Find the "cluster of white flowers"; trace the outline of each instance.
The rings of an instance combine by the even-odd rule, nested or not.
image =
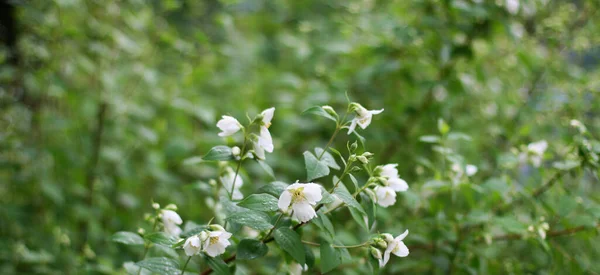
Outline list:
[[[321,186],[314,183],[296,183],[287,187],[282,193],[278,201],[278,206],[282,212],[286,213],[291,209],[293,218],[298,220],[303,223],[309,221],[317,216],[313,206],[322,199]]]
[[[383,185],[377,185],[373,190],[377,199],[378,204],[383,207],[387,207],[395,204],[396,200],[396,192],[403,192],[408,190],[409,186],[404,180],[399,177],[397,169],[397,164],[388,164],[376,167],[375,170],[379,177],[379,182]]]
[[[400,257],[405,257],[409,255],[409,250],[407,246],[403,242],[404,238],[408,235],[409,231],[407,229],[405,232],[394,238],[391,234],[387,233],[382,234],[375,238],[371,241],[372,245],[370,250],[371,254],[375,259],[379,260],[380,267],[385,266],[388,262],[390,258],[390,253]],[[382,255],[380,248],[381,249],[385,249]]]
[[[356,116],[352,120],[348,132],[349,136],[352,132],[354,132],[357,125],[364,129],[370,125],[373,115],[379,114],[384,111],[384,109],[378,110],[368,110],[361,105],[357,103],[351,103],[351,109],[355,110]]]
[[[274,147],[271,135],[268,129],[270,127],[274,114],[275,108],[271,107],[261,112],[259,119],[252,123],[258,123],[259,127],[259,134],[251,134],[250,137],[253,143],[253,150],[256,157],[260,159],[265,159],[265,151],[271,153],[273,152]],[[245,128],[239,123],[238,120],[230,116],[222,116],[222,118],[218,121],[216,125],[221,131],[218,135],[222,137],[230,136]],[[240,154],[245,152],[240,152],[238,146],[231,150],[237,158]]]
[[[548,143],[544,140],[539,141],[528,144],[526,150],[525,150],[519,154],[519,160],[523,163],[529,160],[534,167],[540,167],[543,159],[543,156],[548,147]]]
[[[453,181],[455,182],[459,182],[463,175],[467,175],[465,176],[470,177],[474,175],[478,172],[478,167],[472,164],[468,164],[464,166],[458,163],[453,163],[451,167],[451,169],[454,173]]]
[[[180,227],[178,226],[182,224],[182,220],[181,218],[175,211],[171,210],[163,209],[160,213],[162,220],[164,228],[165,233],[169,234],[170,235],[178,237],[181,233],[182,231]]]
[[[232,234],[226,231],[222,226],[218,225],[210,225],[210,231],[208,230],[202,231],[201,233],[187,238],[183,246],[184,251],[187,256],[193,256],[199,254],[200,252],[204,252],[211,257],[215,257],[220,255],[224,253],[227,247],[231,244],[229,240],[231,238]]]

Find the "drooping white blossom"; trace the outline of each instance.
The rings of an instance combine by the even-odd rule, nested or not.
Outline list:
[[[382,166],[381,165],[381,170],[380,175],[384,177],[391,178],[395,178],[399,176],[398,173],[397,168],[398,164],[387,164]]]
[[[320,185],[313,183],[296,183],[287,187],[282,193],[277,204],[281,210],[286,213],[291,209],[292,211],[292,217],[304,223],[317,216],[317,215],[312,206],[322,199],[321,189]]]
[[[390,258],[390,253],[400,257],[405,257],[409,255],[409,251],[408,247],[404,244],[403,239],[408,235],[409,231],[407,229],[405,232],[393,239],[389,238],[390,237],[386,238],[387,247],[384,253],[383,258],[380,262],[381,267],[385,266],[388,262]]]
[[[182,220],[180,216],[174,211],[170,210],[162,210],[161,212],[163,224],[164,226],[164,230],[167,234],[178,237],[181,233],[182,231],[180,227],[178,225],[182,224]]]
[[[288,270],[290,275],[301,275],[303,271],[307,271],[308,270],[308,266],[306,264],[302,265],[296,262],[294,262],[290,264]]]
[[[200,238],[196,235],[189,237],[185,242],[183,246],[186,255],[189,256],[197,255],[201,250],[201,243]]]
[[[374,189],[375,193],[377,197],[377,202],[380,206],[385,207],[391,206],[391,205],[395,204],[396,200],[396,194],[395,190],[390,187],[386,186],[376,186]]]
[[[263,111],[261,114],[263,118],[262,117],[262,122],[260,127],[260,131],[259,135],[257,135],[253,141],[254,149],[256,156],[260,159],[265,159],[265,151],[270,153],[273,152],[274,147],[271,135],[268,129],[270,127],[272,118],[273,118],[275,109],[276,108],[272,107]]]
[[[243,195],[240,190],[243,184],[243,180],[241,176],[238,174],[237,176],[231,167],[226,167],[226,171],[225,172],[220,178],[221,182],[222,182],[224,187],[226,190],[226,192],[231,192],[233,187],[233,192],[232,199],[237,200],[243,199]]]
[[[360,104],[354,103],[356,107],[355,106],[355,111],[356,115],[351,122],[348,133],[350,135],[355,129],[357,125],[364,129],[370,125],[373,115],[379,114],[384,111],[384,109],[378,110],[368,110],[366,109],[362,106]]]
[[[224,253],[226,249],[230,244],[229,238],[233,235],[223,229],[221,230],[209,231],[208,235],[204,241],[203,247],[203,251],[211,257],[215,257]]]
[[[474,165],[471,164],[467,164],[465,170],[466,171],[466,175],[470,177],[471,176],[475,175],[478,171],[478,167]]]
[[[234,134],[240,130],[242,126],[241,125],[234,117],[224,115],[221,120],[218,121],[216,125],[222,131],[218,135],[222,137],[230,136]]]
[[[398,177],[394,178],[392,178],[388,179],[388,186],[397,192],[403,192],[408,190],[409,188],[408,184],[402,179]]]
[[[401,179],[399,176],[397,168],[396,168],[398,164],[387,164],[380,167],[379,176],[386,178],[386,186],[397,192],[401,192],[408,191],[409,187],[405,180]]]

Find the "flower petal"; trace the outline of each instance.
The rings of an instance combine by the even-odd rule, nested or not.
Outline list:
[[[309,221],[313,218],[317,216],[316,212],[310,204],[305,202],[301,202],[299,203],[294,203],[292,206],[293,212],[293,216],[301,222],[304,223]]]
[[[306,183],[308,184],[304,184],[304,193],[306,198],[310,204],[315,204],[322,199],[322,191],[320,185],[313,183]]]
[[[408,190],[409,188],[408,184],[403,179],[399,178],[390,178],[389,180],[388,178],[389,187],[393,189],[394,191],[399,192],[403,192]]]
[[[403,240],[409,233],[409,230],[405,230],[405,232],[404,232],[400,235],[395,238],[395,240],[399,241],[399,242]]]
[[[273,107],[272,107],[265,110],[261,113],[263,115],[263,119],[262,120],[265,124],[269,124],[271,121],[274,115],[275,108]]]
[[[409,255],[409,250],[407,246],[402,242],[400,241],[397,245],[397,246],[393,251],[392,253],[397,256],[401,257],[405,257]]]
[[[349,127],[348,135],[349,135],[355,130],[357,123],[358,119],[356,118],[355,117],[352,121],[350,126]]]
[[[284,190],[280,196],[280,197],[278,201],[278,206],[281,211],[286,212],[287,212],[288,209],[291,202],[292,197],[289,191],[285,190]]]

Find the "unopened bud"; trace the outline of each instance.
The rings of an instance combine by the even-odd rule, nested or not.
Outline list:
[[[233,155],[234,156],[239,156],[241,152],[241,149],[239,147],[235,146],[234,147],[233,146],[231,150]]]
[[[215,179],[211,179],[208,181],[209,185],[214,186],[218,185],[217,184],[217,181]]]
[[[380,238],[376,238],[373,240],[375,245],[376,245],[380,248],[385,249],[387,248],[387,243],[384,239]]]
[[[137,232],[139,233],[137,234],[144,235],[145,234],[145,230],[142,228],[138,228]]]
[[[534,229],[533,225],[529,225],[531,226],[528,226],[527,230],[530,232],[533,232],[534,230]]]
[[[382,258],[382,254],[380,250],[374,247],[371,247],[370,250],[372,256],[376,259],[380,259]]]
[[[152,215],[148,213],[145,213],[144,216],[144,220],[145,220],[149,221],[152,217]]]
[[[152,208],[156,209],[157,211],[160,207],[160,204],[156,203],[152,203]]]
[[[393,241],[394,239],[394,238],[391,234],[387,233],[383,233],[382,235],[381,233],[382,238],[388,243]]]
[[[350,172],[357,172],[362,170],[361,168],[357,166],[353,166],[350,170]]]
[[[360,162],[364,164],[368,164],[369,163],[368,159],[364,156],[360,155],[362,156],[357,156],[357,158]]]
[[[357,157],[355,154],[353,154],[349,156],[348,160],[349,162],[353,162],[356,161]]]
[[[209,226],[211,230],[216,231],[225,231],[225,230],[221,225],[215,224],[213,224]]]
[[[177,211],[178,208],[177,207],[175,204],[168,204],[165,208],[165,209],[175,211]]]
[[[356,141],[354,142],[350,145],[350,151],[353,152],[358,148],[358,145]]]
[[[338,115],[332,107],[327,105],[325,105],[321,107],[325,112],[337,118],[338,116]]]
[[[200,240],[203,242],[208,238],[208,233],[206,231],[202,231],[199,235]]]
[[[368,158],[371,158],[374,154],[370,152],[364,152],[362,155]]]

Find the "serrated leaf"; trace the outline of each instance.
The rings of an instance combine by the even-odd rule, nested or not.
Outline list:
[[[227,146],[225,146],[219,145],[221,146],[216,146],[210,149],[202,158],[203,160],[208,161],[221,161],[234,160],[234,159],[231,148]]]
[[[246,260],[258,258],[263,256],[267,254],[268,250],[268,246],[261,241],[252,239],[243,239],[239,244],[237,250],[237,254],[236,258],[242,260]]]
[[[253,194],[243,199],[239,204],[238,202],[238,206],[254,210],[262,211],[267,212],[278,211],[278,199],[268,194]]]
[[[294,231],[289,228],[285,227],[281,227],[276,230],[275,229],[274,238],[277,244],[286,252],[296,260],[299,264],[304,265],[306,261],[305,251],[304,246],[301,241],[300,236]]]
[[[326,112],[322,107],[318,106],[314,106],[307,109],[302,112],[304,114],[312,114],[327,118],[333,121],[337,122],[337,119],[333,116]]]
[[[257,193],[266,193],[278,198],[281,194],[288,186],[288,184],[279,181],[275,181],[265,185],[261,187],[257,190]]]
[[[321,269],[322,273],[326,273],[334,269],[339,266],[342,262],[341,252],[337,249],[333,247],[326,241],[322,240],[320,244],[321,265]]]
[[[229,266],[219,257],[212,257],[206,256],[205,259],[207,263],[211,268],[214,272],[215,274],[222,275],[230,275],[231,273],[229,269]]]
[[[163,232],[153,232],[155,233],[151,233],[144,236],[145,239],[153,243],[166,246],[171,246],[175,244],[179,241],[179,238],[169,235]]]
[[[111,236],[111,241],[128,245],[144,245],[144,239],[140,236],[138,234],[131,232],[121,231],[116,233]]]
[[[154,257],[152,258],[148,258],[136,263],[136,265],[155,273],[164,274],[179,274],[181,271],[178,262],[172,259],[164,257]]]
[[[307,175],[307,179],[308,181],[329,175],[330,170],[326,163],[318,160],[311,152],[305,150],[304,154],[305,164]]]
[[[226,221],[233,222],[238,224],[243,225],[259,230],[267,230],[272,228],[274,226],[270,223],[270,219],[268,215],[262,212],[241,208],[245,210],[238,211],[226,217]]]
[[[315,147],[315,156],[321,156],[321,154],[323,154],[321,158],[320,157],[320,161],[325,163],[327,166],[336,170],[338,170],[341,168],[340,167],[337,163],[332,155],[328,152],[324,152],[322,148],[317,147],[316,149]]]

